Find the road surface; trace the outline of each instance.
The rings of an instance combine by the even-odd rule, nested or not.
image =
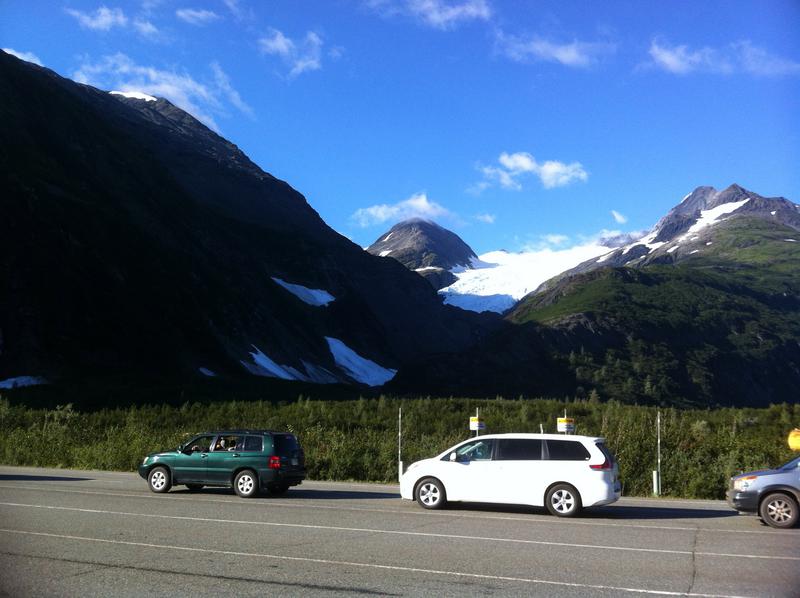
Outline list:
[[[279,498],[240,499],[229,490],[213,489],[193,493],[180,486],[165,495],[152,494],[137,474],[87,471],[0,467],[0,596],[115,596],[292,595],[315,596],[423,595],[432,596],[505,595],[568,596],[675,595],[714,596],[800,596],[800,529],[784,531],[764,527],[756,517],[739,516],[722,502],[625,499],[614,505],[589,510],[578,520],[557,519],[536,509],[482,505],[458,506],[432,513],[399,498],[397,485],[308,482]]]

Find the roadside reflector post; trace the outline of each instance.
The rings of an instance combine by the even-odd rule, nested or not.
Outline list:
[[[475,437],[479,436],[480,430],[485,429],[485,424],[479,415],[479,408],[476,408],[476,415],[469,418],[469,427],[470,431],[475,431]]]
[[[402,476],[403,472],[402,449],[402,407],[399,407],[398,416],[398,477],[398,481]]]
[[[660,496],[659,487],[660,486],[659,479],[659,475],[657,470],[653,470],[652,472],[653,492],[653,496]]]

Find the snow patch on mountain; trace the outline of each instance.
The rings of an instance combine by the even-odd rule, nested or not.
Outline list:
[[[380,386],[391,380],[396,375],[397,370],[385,368],[372,361],[361,356],[339,339],[329,337],[325,337],[337,366],[351,378],[369,386]]]
[[[254,363],[249,363],[245,361],[241,361],[245,368],[253,374],[268,377],[274,377],[286,380],[307,380],[304,375],[294,368],[281,365],[272,360],[257,347],[253,345],[254,351],[250,353]]]
[[[203,367],[199,367],[198,370],[203,376],[210,377],[216,377],[217,375],[215,372],[207,368]]]
[[[143,100],[147,102],[153,101],[157,101],[156,97],[146,94],[142,92],[134,91],[110,91],[109,93],[113,95],[117,95],[132,99]]]
[[[48,380],[40,376],[17,376],[0,381],[0,389],[12,389],[38,385],[49,384]]]
[[[747,203],[751,198],[747,198],[737,202],[726,203],[707,210],[702,210],[698,219],[679,240],[684,240],[688,237],[707,227],[712,225],[719,221],[722,216],[732,213]]]
[[[471,261],[472,268],[451,270],[458,278],[457,282],[439,291],[444,298],[445,303],[471,311],[492,311],[501,313],[512,307],[517,301],[537,288],[545,281],[585,261],[608,253],[612,248],[594,242],[562,250],[546,249],[517,253],[502,251],[495,251],[484,254]]]
[[[272,276],[272,280],[287,290],[301,300],[306,303],[313,306],[326,306],[335,300],[335,297],[325,290],[319,289],[311,289],[301,285],[289,283]]]

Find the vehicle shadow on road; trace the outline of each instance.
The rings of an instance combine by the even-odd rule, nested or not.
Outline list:
[[[306,489],[299,488],[295,489],[290,489],[285,495],[278,495],[281,497],[286,497],[293,496],[299,498],[327,500],[340,500],[391,499],[395,499],[399,498],[397,492],[391,492],[347,490],[332,490]]]
[[[629,506],[619,505],[613,506],[594,507],[585,511],[582,516],[589,518],[594,517],[610,519],[640,519],[647,520],[676,519],[702,519],[734,517],[739,515],[734,509],[715,509],[711,508],[705,509],[671,507]]]
[[[61,476],[39,475],[9,474],[0,474],[0,481],[36,481],[43,482],[52,481],[56,482],[73,481],[92,481],[94,478]]]

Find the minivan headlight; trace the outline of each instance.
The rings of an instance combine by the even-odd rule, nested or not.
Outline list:
[[[753,484],[757,478],[757,476],[748,476],[739,478],[734,481],[734,489],[738,491],[744,491],[750,488]]]

